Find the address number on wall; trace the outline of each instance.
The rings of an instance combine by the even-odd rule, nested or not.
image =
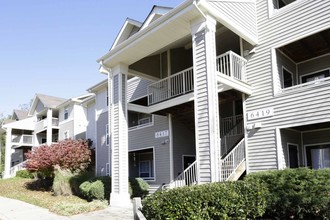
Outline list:
[[[247,112],[247,119],[250,120],[262,118],[273,116],[274,114],[273,108],[266,108],[264,109],[263,109]]]

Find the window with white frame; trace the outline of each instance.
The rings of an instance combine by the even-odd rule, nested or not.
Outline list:
[[[68,108],[65,108],[64,111],[64,120],[67,120],[69,116],[69,113]]]
[[[302,83],[306,83],[309,82],[314,81],[325,78],[330,76],[330,72],[329,69],[325,69],[327,70],[324,70],[308,74],[302,75],[301,77],[301,81]]]
[[[150,178],[151,176],[151,161],[149,160],[142,160],[144,161],[139,161],[139,176],[143,178]]]
[[[110,139],[109,130],[109,126],[107,123],[106,128],[106,145],[109,145],[110,143]]]
[[[271,0],[273,1],[274,9],[279,9],[284,7],[298,0]]]
[[[65,131],[64,134],[64,139],[69,139],[69,131]]]
[[[140,113],[131,111],[129,111],[128,114],[128,125],[129,129],[132,129],[145,126],[152,124],[152,122],[153,118],[151,114]]]
[[[106,163],[106,176],[110,176],[110,163]]]

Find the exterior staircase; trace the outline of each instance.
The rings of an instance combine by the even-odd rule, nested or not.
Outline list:
[[[246,168],[245,142],[244,135],[243,120],[242,115],[230,117],[234,123],[226,129],[222,128],[221,142],[220,169],[220,181],[235,181],[239,179],[241,175],[245,172]],[[198,184],[197,169],[197,161],[195,161],[173,180],[168,184],[163,185],[162,189],[170,189],[178,187],[194,185]]]

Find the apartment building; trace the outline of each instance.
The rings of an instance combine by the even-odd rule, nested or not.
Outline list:
[[[314,168],[329,167],[330,155],[329,77],[330,61],[330,2],[324,1],[294,0],[240,0],[236,1],[186,0],[173,9],[155,6],[143,23],[127,18],[110,51],[98,59],[101,73],[108,74],[110,118],[112,188],[111,203],[119,205],[128,201],[128,193],[127,179],[132,162],[130,148],[129,112],[133,111],[142,114],[165,115],[168,121],[168,130],[156,132],[150,131],[149,135],[166,138],[163,143],[169,144],[169,157],[155,157],[154,160],[163,160],[169,172],[168,187],[238,179],[242,174],[264,170],[303,166]],[[147,92],[147,96],[130,103],[126,98],[130,90],[126,80],[133,76],[141,77],[153,82],[143,87]],[[178,164],[185,163],[178,152],[186,148],[179,144],[180,140],[191,147],[187,153],[190,157],[185,170],[177,176]]]
[[[57,97],[41,94],[36,94],[28,112],[20,111],[14,111],[12,118],[12,122],[6,123],[3,127],[6,131],[6,146],[5,165],[4,178],[8,178],[14,176],[18,170],[22,169],[26,159],[24,154],[35,146],[39,146],[45,144],[49,145],[68,138],[75,139],[85,139],[85,134],[87,125],[86,114],[86,109],[80,105],[84,100],[94,95],[93,94],[89,94],[70,99],[69,100]]]

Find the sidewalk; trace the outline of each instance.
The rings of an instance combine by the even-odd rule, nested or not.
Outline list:
[[[50,212],[46,209],[17,200],[7,198],[3,197],[0,197],[0,220],[46,220],[44,219],[51,220],[91,220],[89,219],[96,220],[133,220],[133,208],[123,208],[109,207],[103,210],[67,217],[58,215]]]

